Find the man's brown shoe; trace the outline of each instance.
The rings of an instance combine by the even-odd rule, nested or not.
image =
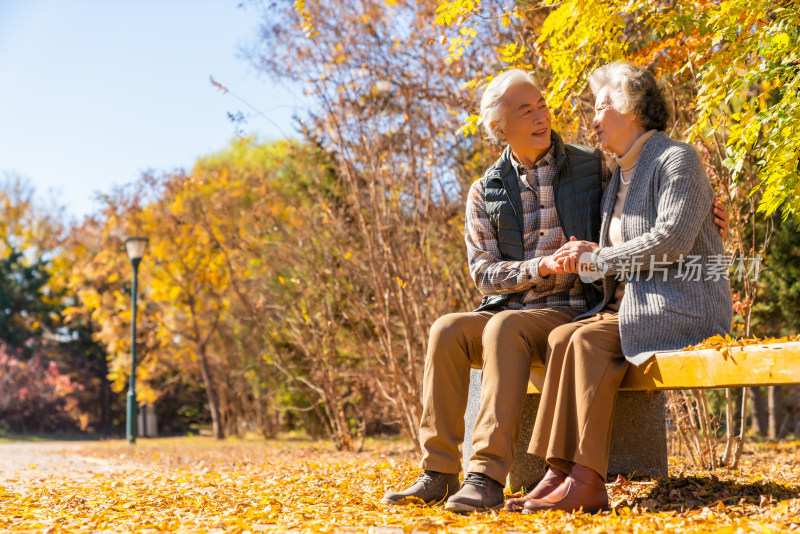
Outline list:
[[[568,474],[548,464],[548,468],[544,476],[534,488],[529,493],[522,497],[511,499],[505,502],[505,509],[513,511],[522,511],[525,503],[529,500],[534,499],[540,499],[548,495],[560,485],[566,478]]]
[[[483,473],[468,472],[458,492],[447,500],[445,510],[454,512],[465,513],[476,511],[485,511],[498,509],[503,506],[504,498],[503,494],[504,486]]]
[[[573,512],[582,509],[586,512],[592,513],[608,507],[608,496],[603,479],[598,473],[587,467],[575,464],[564,482],[548,495],[539,499],[532,499],[525,502],[523,513],[534,513],[545,510],[559,510]]]
[[[459,478],[458,473],[444,473],[426,470],[422,473],[414,484],[404,491],[400,492],[389,492],[384,495],[382,503],[389,505],[403,505],[413,502],[417,499],[427,504],[433,504],[439,502],[443,502],[451,495],[456,492],[459,485]]]

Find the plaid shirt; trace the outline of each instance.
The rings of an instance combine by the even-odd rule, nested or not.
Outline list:
[[[513,164],[520,182],[523,216],[523,243],[525,254],[525,261],[503,261],[498,245],[495,230],[491,224],[485,209],[484,188],[485,177],[475,181],[470,188],[467,201],[465,235],[470,273],[479,291],[484,295],[513,294],[505,305],[506,309],[526,309],[564,307],[586,310],[586,304],[581,283],[576,274],[552,274],[545,277],[540,276],[538,270],[540,258],[553,254],[567,241],[560,225],[555,205],[553,183],[556,173],[554,150],[552,146],[547,154],[538,160],[532,169],[527,169],[514,159]],[[602,185],[604,189],[611,176],[609,161],[604,156],[602,166]]]

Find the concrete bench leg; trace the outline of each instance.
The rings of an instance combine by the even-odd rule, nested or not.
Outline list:
[[[462,468],[464,475],[468,470],[469,461],[472,454],[472,443],[473,433],[480,405],[480,392],[482,371],[479,369],[471,369],[470,376],[470,381],[467,405],[464,416],[465,420],[465,434],[464,441],[462,445]]]
[[[617,395],[612,432],[611,453],[609,467],[609,477],[621,474],[627,477],[633,473],[656,478],[668,476],[667,424],[666,419],[666,394],[662,391],[653,392],[637,391],[622,391]]]
[[[651,396],[646,392],[619,392],[617,398],[612,429],[612,441],[608,475],[611,480],[618,474],[629,475],[633,473],[653,477],[666,476],[668,471],[666,425],[666,398],[664,392],[654,392]],[[546,465],[543,459],[530,455],[527,451],[540,399],[540,395],[528,395],[523,408],[520,437],[511,470],[506,485],[514,490],[533,487],[544,474]],[[473,369],[471,373],[468,403],[465,415],[465,439],[463,447],[463,465],[466,472],[472,450],[472,434],[479,407],[481,371]]]

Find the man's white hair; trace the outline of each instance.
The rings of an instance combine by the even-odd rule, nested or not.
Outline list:
[[[527,83],[535,87],[535,86],[529,74],[523,70],[519,69],[512,69],[502,73],[493,79],[486,88],[481,98],[480,105],[480,114],[482,118],[482,124],[490,140],[495,144],[502,145],[503,141],[499,138],[492,126],[493,121],[503,126],[505,119],[505,110],[503,105],[502,98],[508,89],[513,85],[520,83]]]

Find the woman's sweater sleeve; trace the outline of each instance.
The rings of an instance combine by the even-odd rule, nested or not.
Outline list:
[[[607,276],[631,269],[632,262],[639,262],[641,271],[648,271],[653,262],[674,263],[690,251],[703,224],[707,219],[712,206],[713,192],[699,156],[690,145],[681,144],[664,153],[664,162],[659,170],[658,185],[657,215],[654,227],[649,231],[619,245],[603,248],[598,255],[598,260],[605,265]]]

